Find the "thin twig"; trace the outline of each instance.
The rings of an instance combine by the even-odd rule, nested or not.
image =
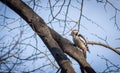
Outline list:
[[[80,26],[81,20],[83,9],[83,4],[84,0],[82,0],[81,4],[80,15],[78,22],[78,32],[80,30]]]

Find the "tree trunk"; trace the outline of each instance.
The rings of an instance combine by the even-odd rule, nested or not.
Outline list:
[[[5,4],[13,10],[25,20],[31,27],[39,36],[43,41],[48,48],[51,53],[57,62],[61,69],[62,70],[61,73],[75,73],[75,72],[70,61],[64,53],[64,52],[71,56],[73,58],[79,63],[81,71],[83,72],[81,73],[95,73],[95,72],[87,62],[83,55],[83,53],[74,47],[72,43],[68,40],[64,38],[52,29],[46,25],[46,24],[41,17],[38,16],[30,7],[20,0],[0,0],[2,2]]]

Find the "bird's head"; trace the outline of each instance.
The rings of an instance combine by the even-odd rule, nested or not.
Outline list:
[[[73,31],[72,29],[71,36],[74,36],[78,34],[78,32],[75,28]]]

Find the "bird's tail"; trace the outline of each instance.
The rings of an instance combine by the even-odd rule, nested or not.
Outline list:
[[[88,47],[89,46],[85,46],[87,47],[87,50],[90,54],[90,51]]]
[[[87,50],[90,54],[90,51],[87,47]]]

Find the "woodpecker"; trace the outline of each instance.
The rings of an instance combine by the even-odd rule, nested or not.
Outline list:
[[[87,43],[84,37],[80,34],[78,32],[75,28],[73,31],[72,29],[71,35],[73,38],[74,45],[79,48],[82,49],[85,59],[86,57],[86,51],[90,52],[88,48]]]

